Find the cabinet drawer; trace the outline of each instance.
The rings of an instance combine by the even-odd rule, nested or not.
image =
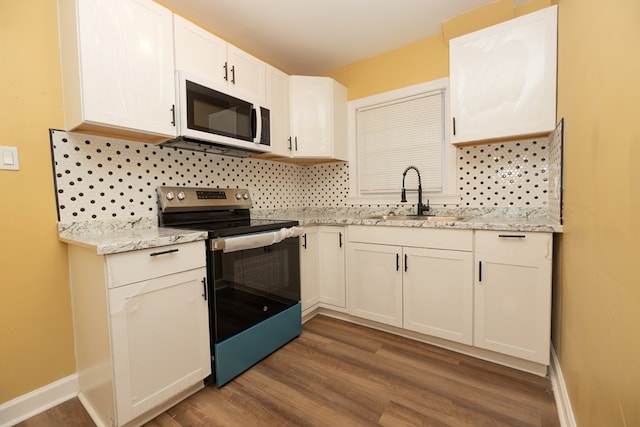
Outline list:
[[[475,231],[475,251],[486,253],[516,254],[520,257],[545,258],[551,259],[552,253],[552,233],[536,232],[516,232],[494,231]]]
[[[350,242],[357,242],[390,245],[467,251],[472,251],[473,233],[471,230],[426,228],[404,227],[370,226],[353,225],[348,227],[348,238]]]
[[[115,254],[107,255],[106,262],[109,288],[112,288],[170,274],[206,266],[205,252],[206,248],[203,240],[193,242],[159,247]]]

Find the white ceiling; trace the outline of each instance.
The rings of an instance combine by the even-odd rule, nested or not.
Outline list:
[[[182,15],[210,29],[230,42],[291,74],[317,75],[442,32],[440,23],[497,0],[156,0]],[[514,4],[520,4],[528,0],[514,0]]]

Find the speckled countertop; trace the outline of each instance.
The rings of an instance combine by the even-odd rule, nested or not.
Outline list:
[[[405,220],[391,219],[387,220],[372,218],[310,218],[299,221],[304,225],[374,225],[403,227],[426,228],[468,229],[473,230],[496,230],[530,232],[561,232],[562,228],[559,224],[555,224],[547,219],[543,218],[523,218],[501,217],[464,217],[454,221],[447,220],[445,221],[413,220],[415,219]]]
[[[294,210],[272,210],[252,211],[252,216],[256,218],[275,219],[297,219],[301,225],[370,225],[423,228],[438,228],[484,230],[494,230],[532,232],[543,232],[562,233],[562,226],[558,222],[548,217],[545,210],[535,209],[457,209],[453,210],[433,209],[431,214],[438,216],[455,216],[461,219],[454,221],[402,220],[394,219],[385,220],[377,218],[390,212],[380,212],[379,208],[361,207],[363,208],[306,208]],[[405,215],[412,212],[406,210],[392,212],[397,215]]]
[[[157,218],[151,217],[149,218],[140,218],[128,221],[94,221],[76,222],[68,224],[59,224],[59,239],[65,243],[77,245],[96,250],[96,255],[104,255],[189,242],[207,239],[207,232],[157,227]]]
[[[479,211],[470,210],[464,211],[434,211],[434,215],[452,215],[462,217],[455,221],[387,220],[377,219],[371,217],[382,215],[377,208],[304,208],[280,210],[252,210],[252,218],[271,219],[297,219],[301,225],[357,225],[480,230],[495,230],[529,232],[543,232],[562,233],[562,227],[559,223],[545,216],[538,211],[507,210]],[[146,217],[129,220],[113,221],[90,221],[59,224],[59,238],[63,242],[95,249],[97,255],[103,255],[202,240],[207,239],[207,233],[203,231],[184,230],[157,227],[157,217]],[[394,212],[400,215],[409,212]]]

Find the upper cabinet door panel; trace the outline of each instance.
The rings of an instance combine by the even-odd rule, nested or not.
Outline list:
[[[84,121],[93,122],[165,135],[175,135],[175,129],[171,122],[171,107],[175,100],[174,81],[172,15],[170,11],[152,1],[138,0],[94,0],[77,2],[78,13],[79,61]]]
[[[254,57],[230,44],[227,44],[228,82],[233,85],[239,90],[247,94],[260,100],[266,99],[266,76],[266,64]]]
[[[328,77],[290,76],[290,107],[293,156],[301,158],[330,158],[338,160],[346,160],[348,156],[346,140],[347,130],[347,89],[336,81]]]
[[[179,16],[174,14],[175,60],[177,70],[184,70],[205,77],[209,80],[220,82],[224,82],[224,66],[226,61],[227,51],[227,42],[215,36],[202,28]]]
[[[556,123],[557,6],[553,6],[455,39],[450,40],[451,136],[451,142],[457,143],[535,134],[552,131]]]

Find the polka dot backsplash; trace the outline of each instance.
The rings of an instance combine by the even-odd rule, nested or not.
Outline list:
[[[348,208],[349,166],[343,162],[304,166],[259,159],[227,157],[116,139],[51,130],[51,139],[59,216],[60,222],[118,219],[157,216],[156,187],[164,185],[218,188],[247,188],[251,193],[255,209],[283,209],[312,207]],[[483,208],[508,207],[531,208],[548,208],[560,215],[559,180],[561,159],[561,139],[556,132],[548,138],[534,139],[458,148],[456,160],[458,191],[461,196],[461,207]],[[383,208],[387,205],[374,205]]]
[[[308,206],[308,193],[302,184],[310,172],[301,166],[256,159],[227,157],[95,136],[91,136],[52,130],[51,137],[59,215],[61,222],[98,219],[102,220],[157,215],[156,188],[164,185],[221,188],[249,188],[256,209],[296,208]],[[334,178],[333,174],[345,174],[345,170],[323,167],[320,179],[331,182],[325,186],[334,190],[324,194],[317,202],[328,204],[334,203],[334,194],[346,193],[346,188],[341,190],[333,185],[344,179]],[[323,185],[315,182],[314,187]]]
[[[549,217],[562,224],[562,201],[563,179],[562,171],[563,157],[563,134],[564,120],[561,120],[556,129],[549,137],[549,205],[548,209],[549,213]]]
[[[461,207],[506,207],[539,208],[548,206],[548,179],[549,153],[547,137],[537,139],[529,139],[510,142],[463,147],[457,148],[457,189],[461,197]]]
[[[304,193],[307,199],[307,206],[316,207],[343,207],[347,206],[347,200],[349,184],[348,163],[331,163],[305,167],[304,186]],[[331,179],[326,178],[331,177]]]

